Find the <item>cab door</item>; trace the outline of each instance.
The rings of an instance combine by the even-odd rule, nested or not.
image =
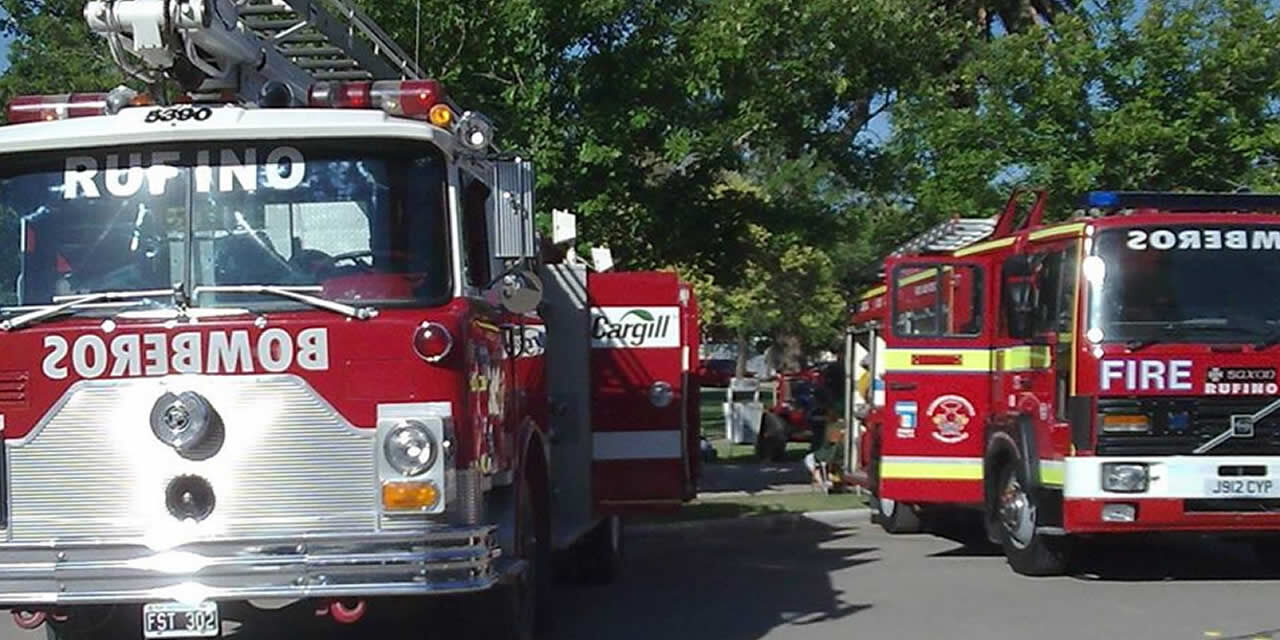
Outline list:
[[[878,480],[880,497],[913,503],[976,503],[982,500],[982,454],[984,446],[984,425],[990,410],[992,365],[990,288],[987,260],[979,259],[903,257],[887,261],[889,324],[886,333],[885,372],[886,406],[890,420],[880,435]]]

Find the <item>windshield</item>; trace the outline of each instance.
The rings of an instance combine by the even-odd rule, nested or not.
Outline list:
[[[300,303],[278,297],[209,291],[209,287],[240,285],[278,285],[302,288],[329,299],[375,303],[437,304],[449,295],[444,156],[427,145],[379,144],[377,152],[358,149],[351,142],[289,142],[228,145],[196,145],[107,150],[6,163],[0,181],[0,305],[45,305],[60,296],[98,292],[167,289],[181,282],[199,305],[274,306],[296,307]]]
[[[1200,338],[1242,343],[1280,328],[1280,227],[1256,225],[1169,225],[1159,227],[1105,230],[1097,235],[1094,256],[1086,259],[1084,272],[1091,285],[1090,331],[1106,341],[1166,339],[1177,340],[1189,332]]]

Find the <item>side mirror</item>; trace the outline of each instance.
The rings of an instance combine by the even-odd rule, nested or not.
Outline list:
[[[494,162],[495,203],[491,209],[490,242],[493,257],[500,259],[531,259],[537,257],[534,223],[534,171],[531,163],[522,159]]]
[[[541,280],[532,271],[522,270],[516,270],[503,275],[497,283],[500,304],[508,311],[514,314],[524,314],[529,313],[537,309],[543,298],[543,286]]]

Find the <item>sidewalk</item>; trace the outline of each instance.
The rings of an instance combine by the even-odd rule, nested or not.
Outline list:
[[[699,500],[731,499],[752,496],[781,495],[812,492],[809,475],[801,461],[778,463],[711,463],[702,465],[702,477],[699,483]]]

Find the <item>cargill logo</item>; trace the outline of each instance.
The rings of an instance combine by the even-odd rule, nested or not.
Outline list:
[[[678,307],[661,308],[603,307],[594,310],[592,322],[592,343],[595,348],[646,348],[679,346]]]

